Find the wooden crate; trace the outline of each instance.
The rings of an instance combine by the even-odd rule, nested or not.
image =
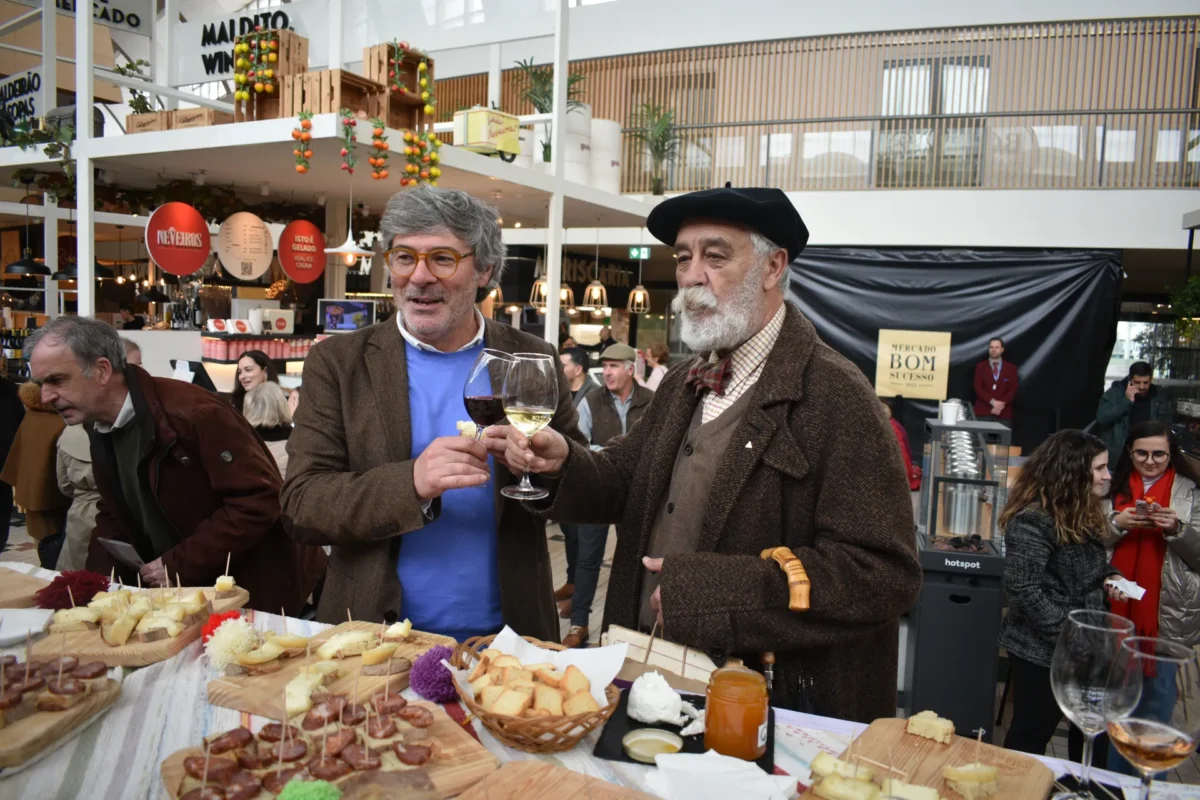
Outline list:
[[[171,130],[172,126],[172,114],[168,110],[143,114],[135,114],[126,116],[126,134],[146,132]]]
[[[278,57],[276,62],[263,64],[263,68],[272,68],[277,78],[283,76],[308,72],[309,39],[287,29],[270,32],[279,40],[279,47],[276,51]],[[234,39],[234,45],[243,43],[262,35],[253,33],[240,36]]]
[[[179,129],[192,128],[231,123],[235,120],[232,114],[209,108],[195,108],[191,109],[180,109],[172,112],[171,129]]]
[[[252,63],[253,70],[272,69],[275,91],[271,93],[256,93],[252,90],[252,82],[240,88],[251,89],[250,100],[235,103],[234,121],[238,122],[278,118],[282,116],[280,98],[284,76],[307,73],[309,43],[308,39],[290,30],[270,31],[271,37],[279,41],[279,47],[273,51],[277,56],[276,62]],[[259,32],[236,37],[233,44],[252,43],[263,35]],[[250,54],[260,54],[260,50],[253,48]]]
[[[386,119],[388,111],[387,90],[383,85],[344,70],[324,70],[284,76],[282,80],[280,117],[296,116],[302,111],[310,111],[314,114],[337,113],[344,107],[354,112],[364,112],[368,118],[375,117]]]
[[[389,128],[419,132],[431,130],[435,115],[426,115],[424,111],[425,102],[419,99],[420,94],[418,65],[423,58],[408,50],[400,59],[398,64],[390,63],[394,55],[393,45],[389,43],[364,48],[363,71],[367,78],[382,84],[388,89],[388,112],[384,118]],[[407,95],[393,90],[392,81],[389,75],[394,70],[398,78],[410,91]],[[431,90],[434,85],[434,58],[424,57],[427,64],[426,76]]]

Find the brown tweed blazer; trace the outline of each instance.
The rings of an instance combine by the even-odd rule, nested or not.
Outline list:
[[[816,713],[863,721],[896,715],[898,619],[914,604],[921,584],[909,489],[894,436],[869,383],[856,367],[825,345],[802,314],[789,305],[781,331],[707,497],[685,500],[708,505],[697,553],[666,556],[661,583],[666,639],[706,649],[718,662],[734,653],[754,665],[763,651],[776,652],[775,704],[797,709],[799,682],[811,680]],[[690,362],[675,366],[662,382],[642,420],[622,441],[598,453],[573,444],[546,515],[568,522],[605,522],[621,524],[605,606],[604,623],[636,628],[644,556],[654,520],[670,484],[673,462],[699,399],[684,383]],[[810,611],[789,612],[786,578],[776,563],[760,559],[762,549],[787,545],[804,563],[812,583]]]
[[[356,620],[387,621],[403,618],[397,561],[405,533],[422,528],[425,520],[413,484],[405,343],[393,318],[361,331],[329,337],[312,350],[306,362],[302,398],[288,444],[289,468],[282,494],[282,518],[289,535],[303,543],[333,545],[317,619],[336,624],[350,610]],[[503,620],[521,634],[557,642],[559,634],[544,521],[517,502],[502,498],[498,490],[516,480],[506,468],[495,469],[499,575]],[[486,321],[485,346],[503,351],[555,353],[553,346],[536,337],[491,320]],[[582,442],[569,385],[559,368],[560,398],[551,426],[569,438]],[[430,511],[440,513],[440,497]]]

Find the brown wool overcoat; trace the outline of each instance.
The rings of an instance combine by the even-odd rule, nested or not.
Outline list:
[[[405,343],[393,318],[361,331],[328,338],[312,350],[305,364],[303,396],[295,416],[295,429],[288,441],[289,466],[283,493],[283,518],[289,533],[299,542],[333,545],[318,614],[319,620],[336,624],[350,610],[355,620],[390,621],[403,617],[397,561],[404,544],[402,534],[422,528],[425,519],[414,488]],[[515,501],[503,498],[498,491],[516,480],[506,468],[494,468],[502,619],[519,633],[557,643],[559,634],[544,521]],[[556,353],[546,341],[491,320],[485,322],[484,346],[508,352]],[[559,405],[550,426],[581,443],[569,386],[559,367]],[[435,500],[430,512],[440,513],[440,499]]]
[[[697,553],[666,556],[661,582],[665,635],[670,640],[706,649],[717,661],[734,654],[755,665],[764,650],[776,653],[774,703],[797,709],[799,680],[811,681],[815,713],[866,722],[896,715],[899,618],[915,603],[921,583],[909,489],[894,436],[869,383],[855,366],[821,342],[809,320],[789,305],[781,331],[707,496],[671,500],[706,504],[708,510]],[[674,367],[663,380],[643,418],[622,441],[598,453],[573,444],[546,516],[567,522],[620,523],[605,607],[604,624],[636,628],[643,564],[653,522],[665,498],[678,449],[699,401],[685,382],[690,361]],[[787,579],[777,564],[759,558],[762,550],[786,545],[801,559],[812,582],[810,611],[789,612]]]

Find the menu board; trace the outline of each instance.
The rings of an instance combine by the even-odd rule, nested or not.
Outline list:
[[[257,279],[267,272],[273,260],[274,245],[269,230],[262,219],[250,212],[239,212],[232,215],[223,222],[218,232],[217,253],[223,267],[228,274],[236,279],[248,281]]]
[[[326,246],[324,237],[317,225],[305,220],[295,220],[286,226],[280,236],[278,250],[281,265],[286,275],[298,284],[306,284],[314,282],[323,274],[326,264],[327,256],[324,251]]]

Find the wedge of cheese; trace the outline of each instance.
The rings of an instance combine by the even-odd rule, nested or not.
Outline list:
[[[316,661],[308,665],[307,674],[321,676],[326,684],[343,673],[342,665],[335,661]]]
[[[237,587],[234,578],[228,575],[223,575],[217,578],[214,586],[215,596],[219,599],[225,599],[234,596],[237,592]]]
[[[68,609],[63,609],[55,612],[49,631],[54,632],[64,632],[94,629],[100,624],[101,614],[97,609],[86,607],[76,607]]]
[[[110,646],[116,647],[126,645],[138,624],[139,618],[126,614],[113,621],[102,623],[101,628],[101,635],[104,642]]]
[[[165,638],[175,638],[184,630],[182,623],[169,618],[156,615],[144,616],[138,623],[135,630],[141,637],[143,641],[154,641]]]
[[[958,767],[946,766],[943,770],[943,776],[949,788],[963,796],[967,800],[979,800],[995,795],[998,791],[997,779],[998,771],[996,767],[981,763],[974,763]]]
[[[366,631],[349,631],[336,634],[320,645],[317,651],[319,658],[326,660],[357,655],[369,650],[374,642],[374,637]]]
[[[284,649],[276,643],[271,641],[266,641],[258,649],[245,653],[236,655],[236,662],[243,666],[259,666],[271,661],[278,659]]]
[[[395,641],[407,639],[412,630],[412,624],[410,620],[406,619],[402,622],[394,623],[385,630],[383,636],[386,641]]]
[[[812,788],[815,795],[826,800],[879,800],[882,796],[879,789],[873,783],[844,777],[835,773],[821,780]]]
[[[291,634],[280,634],[272,632],[265,633],[266,640],[278,644],[285,652],[297,650],[303,652],[309,641],[307,637]]]
[[[301,673],[288,682],[285,688],[285,702],[286,712],[289,717],[305,713],[312,708],[311,695],[315,690],[323,685],[323,675],[316,673]]]
[[[825,778],[831,775],[837,775],[847,778],[864,781],[871,781],[874,776],[874,771],[871,767],[857,766],[837,758],[826,752],[822,751],[811,761],[811,769],[813,773]]]
[[[362,662],[363,666],[368,666],[386,663],[389,658],[393,656],[398,646],[396,643],[386,643],[365,651],[362,655]]]
[[[945,744],[950,744],[955,732],[955,727],[952,721],[939,717],[934,711],[926,710],[918,713],[909,718],[906,724],[906,732],[915,735],[930,739]]]
[[[890,800],[943,800],[937,790],[931,787],[906,783],[897,779],[885,779],[882,783],[882,794]]]

